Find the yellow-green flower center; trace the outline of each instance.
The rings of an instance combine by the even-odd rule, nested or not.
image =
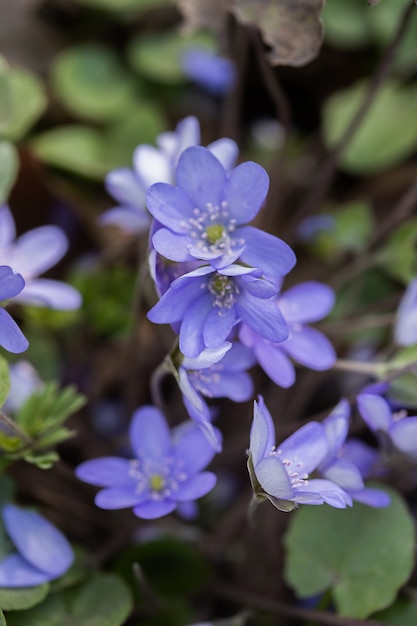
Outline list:
[[[159,474],[154,474],[149,478],[151,489],[158,492],[162,491],[165,485],[165,481],[163,477]]]
[[[215,224],[208,226],[206,229],[207,240],[210,244],[214,244],[218,242],[222,239],[224,233],[224,229],[222,225],[220,224]]]

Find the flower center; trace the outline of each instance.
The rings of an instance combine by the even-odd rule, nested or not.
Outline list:
[[[223,275],[217,274],[211,280],[209,284],[209,290],[215,297],[213,302],[213,306],[231,308],[232,308],[235,302],[235,295],[240,292],[235,283],[229,278]]]
[[[219,242],[222,238],[224,233],[224,229],[222,225],[220,224],[213,224],[215,225],[208,226],[206,229],[206,234],[207,240],[210,244],[214,244]]]
[[[158,461],[145,457],[142,451],[138,450],[138,458],[130,460],[130,465],[129,476],[136,481],[136,492],[139,494],[150,490],[152,500],[160,500],[170,497],[188,477],[184,469],[183,461],[172,456],[168,456]]]
[[[162,491],[165,485],[165,481],[164,477],[159,474],[154,474],[152,475],[151,475],[149,480],[150,486],[153,491],[160,492]]]
[[[210,255],[214,258],[228,253],[235,247],[244,245],[244,241],[239,239],[233,238],[232,235],[236,228],[236,220],[230,217],[228,210],[227,201],[222,201],[219,206],[214,205],[208,201],[203,209],[196,207],[193,211],[193,215],[188,219],[188,223],[184,221],[181,225],[189,228],[190,236],[194,241],[190,249],[191,254],[198,256],[198,254]]]

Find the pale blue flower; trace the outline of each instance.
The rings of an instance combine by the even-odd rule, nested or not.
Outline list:
[[[29,344],[19,327],[9,314],[4,308],[0,307],[0,346],[12,353],[20,353],[26,350]],[[25,282],[22,276],[14,271],[10,266],[0,265],[0,303],[16,297],[25,286]]]

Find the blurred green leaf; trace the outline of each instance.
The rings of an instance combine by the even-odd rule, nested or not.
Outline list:
[[[380,2],[378,6],[369,11],[369,22],[371,29],[371,36],[379,43],[380,47],[384,49],[391,40],[395,33],[402,15],[406,8],[409,4],[409,0],[395,0],[395,2]],[[417,13],[415,10],[409,18],[406,31],[402,38],[395,56],[393,60],[393,70],[401,74],[408,74],[414,72],[417,67],[416,45],[417,37]]]
[[[133,110],[136,104],[135,91],[135,81],[125,70],[111,48],[96,44],[82,44],[65,50],[55,59],[51,72],[51,80],[52,88],[58,98],[74,115],[91,120],[101,122],[106,122],[122,118],[128,110]]]
[[[394,278],[403,282],[407,285],[417,274],[417,256],[416,252],[417,238],[417,218],[414,218],[402,224],[395,230],[385,245],[379,252],[377,258],[377,263],[383,268],[386,273]]]
[[[13,186],[16,179],[19,166],[19,160],[18,153],[14,145],[7,141],[0,141],[0,205],[4,204],[7,200],[11,189]]]
[[[115,575],[97,574],[78,588],[52,594],[41,604],[23,614],[11,614],[8,618],[8,626],[122,626],[132,610],[132,601],[127,587],[123,581]]]
[[[49,589],[49,584],[47,583],[36,587],[12,589],[0,588],[0,608],[4,611],[19,611],[27,609],[40,603],[47,596]]]
[[[24,454],[22,458],[26,462],[34,465],[40,469],[46,470],[51,468],[59,459],[59,455],[55,452],[44,453],[46,454],[30,453]]]
[[[9,393],[10,389],[10,379],[8,362],[4,357],[0,355],[0,407],[3,405]]]
[[[104,10],[111,11],[116,13],[128,11],[144,11],[150,9],[152,9],[172,3],[172,0],[76,0],[78,4]]]
[[[417,603],[415,599],[413,600],[409,598],[400,598],[390,607],[373,615],[372,619],[383,623],[394,624],[397,626],[415,626],[417,623]]]
[[[7,625],[4,614],[0,609],[0,626],[7,626]]]
[[[417,409],[417,378],[415,373],[410,372],[394,379],[390,384],[389,395],[389,399],[401,406],[413,409]]]
[[[16,141],[22,138],[30,129],[42,114],[46,108],[47,102],[45,91],[41,80],[34,74],[22,68],[8,68],[6,73],[2,72],[2,81],[3,85],[0,94],[6,99],[6,103],[0,102],[0,109],[5,108],[6,114],[2,114],[0,121],[0,134],[7,139]]]
[[[392,82],[386,82],[379,91],[372,105],[367,112],[360,126],[340,157],[340,166],[352,173],[367,175],[390,167],[400,162],[411,154],[417,148],[417,119],[415,103],[417,96],[416,87],[402,87]],[[361,82],[331,96],[324,105],[323,114],[323,129],[325,142],[330,149],[337,144],[363,100],[367,85]]]
[[[326,3],[322,12],[325,28],[325,38],[328,43],[337,48],[352,48],[365,45],[369,45],[370,39],[369,14],[369,8],[363,0],[332,0]]]
[[[315,241],[313,245],[314,251],[322,258],[326,260],[333,261],[341,256],[346,252],[350,252],[359,254],[365,251],[369,242],[374,229],[374,220],[370,206],[367,202],[356,201],[348,204],[339,206],[336,212],[328,212],[333,219],[334,226],[330,231],[325,230],[318,233]]]
[[[391,497],[391,506],[384,508],[372,508],[355,502],[352,509],[340,510],[325,506],[305,506],[295,513],[285,539],[287,555],[285,579],[299,597],[309,597],[330,590],[338,612],[344,616],[364,618],[377,610],[387,607],[394,601],[400,587],[408,580],[414,565],[414,549],[415,533],[413,519],[400,495],[391,489],[387,490]]]
[[[186,80],[181,64],[181,55],[191,46],[205,47],[209,50],[215,50],[215,40],[207,33],[198,33],[186,36],[176,31],[165,35],[158,34],[152,35],[140,35],[130,41],[127,52],[129,62],[135,71],[155,81],[170,84],[177,84]]]

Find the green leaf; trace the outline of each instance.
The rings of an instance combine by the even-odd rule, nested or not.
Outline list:
[[[347,252],[358,254],[362,253],[366,250],[374,229],[374,221],[370,205],[367,203],[359,200],[345,205],[340,205],[336,212],[329,212],[334,221],[334,225],[332,229],[328,231],[323,231],[318,233],[314,242],[313,248],[317,255],[325,260],[333,262]]]
[[[43,454],[33,453],[28,453],[23,456],[23,460],[36,466],[40,469],[46,470],[51,468],[59,459],[59,455],[55,452],[51,452]]]
[[[402,281],[407,285],[417,274],[417,257],[416,253],[417,237],[417,219],[414,218],[402,224],[396,229],[379,253],[377,257],[377,262],[385,271],[388,274],[394,278]]]
[[[394,624],[397,626],[415,626],[417,623],[417,602],[408,598],[400,598],[392,606],[372,616],[372,619],[383,623]]]
[[[172,3],[172,0],[76,0],[78,4],[117,13],[120,13],[128,11],[143,11]]]
[[[96,44],[83,44],[67,49],[56,58],[52,67],[51,76],[52,88],[59,99],[74,115],[95,121],[106,122],[123,117],[128,110],[133,110],[135,106],[135,83],[132,77],[126,72],[111,48]]]
[[[372,105],[367,112],[360,126],[340,157],[340,165],[350,173],[368,175],[386,169],[400,162],[414,152],[417,144],[417,117],[415,110],[417,91],[415,87],[402,87],[392,82],[386,82],[379,91]],[[362,82],[336,93],[327,100],[323,112],[323,129],[325,142],[330,149],[337,144],[363,100],[367,84]]]
[[[16,141],[23,137],[30,129],[42,114],[46,108],[47,102],[46,96],[42,82],[38,79],[36,75],[22,68],[9,68],[6,74],[3,73],[3,81],[6,80],[8,85],[8,93],[4,87],[2,91],[10,103],[9,108],[6,103],[7,115],[0,118],[0,134],[6,138]]]
[[[0,406],[3,405],[9,393],[10,389],[10,380],[8,362],[4,357],[0,355]]]
[[[325,38],[328,43],[337,48],[353,48],[368,45],[371,36],[369,22],[369,15],[370,11],[363,0],[350,0],[347,2],[344,0],[332,0],[326,3],[322,12],[325,28]]]
[[[47,596],[49,589],[49,584],[47,583],[36,587],[28,588],[10,589],[0,588],[0,609],[7,611],[18,611],[27,609],[40,603]]]
[[[121,626],[129,615],[132,609],[132,601],[128,590],[124,582],[114,575],[96,575],[85,584],[75,590],[70,590],[63,592],[52,594],[41,604],[23,615],[11,614],[8,618],[9,626]]]
[[[7,626],[6,620],[3,612],[0,609],[0,626]]]
[[[7,200],[11,189],[13,186],[16,179],[19,166],[19,162],[18,153],[14,145],[7,141],[0,141],[0,205],[4,204]]]
[[[415,373],[409,372],[395,379],[390,383],[389,396],[390,400],[399,405],[413,409],[417,409],[417,377]]]
[[[285,579],[299,597],[308,597],[330,590],[338,612],[345,616],[364,618],[377,610],[387,607],[392,603],[399,589],[409,579],[414,563],[414,522],[403,500],[395,491],[387,489],[392,499],[390,507],[377,509],[354,503],[353,509],[343,510],[334,509],[325,505],[317,507],[302,507],[293,517],[291,525],[285,537],[287,555]]]
[[[13,499],[16,489],[15,484],[9,476],[5,475],[0,475],[0,507],[5,503],[10,501]]]
[[[168,84],[178,84],[186,80],[181,64],[181,55],[191,46],[205,47],[209,50],[215,50],[215,41],[206,33],[198,33],[186,36],[178,32],[174,32],[167,35],[141,35],[131,40],[127,50],[129,62],[135,71],[153,80]]]

